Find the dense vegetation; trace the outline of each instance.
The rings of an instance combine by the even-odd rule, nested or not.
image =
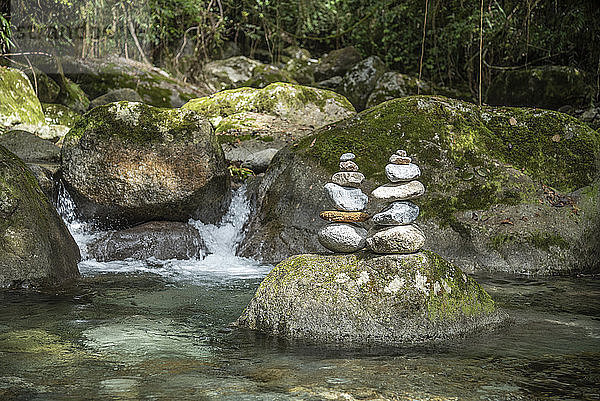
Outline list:
[[[14,0],[11,10],[2,10],[3,16],[0,20],[0,39],[4,53],[9,47],[10,28],[7,21],[12,23],[12,51],[44,50],[39,41],[28,40],[33,36],[47,40],[69,52],[86,57],[96,57],[115,54],[157,64],[184,75],[194,71],[208,60],[229,54],[233,46],[244,54],[274,63],[281,59],[283,49],[291,45],[302,46],[317,54],[352,44],[364,55],[378,55],[393,69],[418,74],[424,33],[423,77],[447,85],[468,84],[472,89],[479,78],[479,58],[480,0],[474,0],[152,0],[134,3],[122,0]],[[552,64],[573,66],[588,72],[597,88],[600,80],[600,46],[589,45],[600,41],[600,8],[594,0],[573,1],[565,0],[483,0],[483,81],[487,82],[502,69]]]

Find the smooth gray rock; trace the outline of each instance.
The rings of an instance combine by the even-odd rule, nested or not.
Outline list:
[[[348,152],[350,153],[345,153],[341,155],[340,160],[340,162],[351,161],[349,160],[354,160],[356,156],[355,155],[354,153]]]
[[[348,171],[346,172],[338,172],[333,175],[332,178],[333,183],[338,184],[336,185],[358,188],[364,180],[365,176],[359,172]]]
[[[13,130],[4,134],[0,134],[0,144],[12,152],[25,162],[32,162],[36,161],[43,162],[58,162],[60,158],[60,149],[51,142],[43,139],[32,133],[21,130]]]
[[[381,212],[376,214],[372,218],[372,223],[380,225],[406,225],[415,221],[419,214],[419,207],[411,202],[403,201],[394,202]]]
[[[107,93],[96,98],[90,102],[89,108],[91,109],[99,106],[118,101],[143,102],[142,98],[134,89],[128,88],[121,88],[112,90]]]
[[[425,236],[421,229],[413,225],[404,225],[388,227],[375,227],[369,231],[366,241],[368,246],[374,253],[385,254],[400,254],[413,253],[419,251],[425,243]]]
[[[330,200],[336,209],[344,211],[362,211],[366,206],[368,202],[368,196],[363,193],[360,189],[343,187],[334,183],[327,183],[324,188]]]
[[[372,191],[372,196],[377,199],[388,201],[398,201],[414,199],[422,196],[425,192],[425,188],[421,182],[415,180],[407,183],[401,183],[385,184],[376,188],[376,189]]]
[[[391,163],[386,165],[385,170],[386,175],[389,180],[394,183],[397,182],[404,182],[413,180],[418,178],[421,174],[420,168],[416,165],[412,163],[408,164],[393,164]]]
[[[358,251],[364,247],[367,234],[366,230],[353,224],[341,223],[333,223],[323,226],[318,233],[318,240],[324,247],[334,252],[346,253]]]
[[[402,344],[436,342],[494,327],[508,316],[497,310],[492,299],[474,279],[464,274],[459,268],[432,252],[425,251],[409,255],[375,255],[365,252],[342,255],[325,255],[303,254],[290,257],[272,269],[237,322],[238,326],[267,333],[271,335],[323,344],[330,342],[347,346],[370,344],[398,345]]]
[[[251,154],[246,158],[242,164],[242,166],[250,169],[257,174],[266,171],[274,156],[278,151],[278,149],[273,148],[270,148]]]
[[[198,231],[187,223],[160,221],[147,223],[128,229],[107,233],[97,238],[87,246],[88,257],[101,262],[130,259],[139,260],[145,260],[152,257],[161,260],[178,259],[183,260],[192,258],[201,259],[205,256],[205,244]]]

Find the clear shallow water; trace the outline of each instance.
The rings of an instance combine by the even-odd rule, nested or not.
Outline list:
[[[439,346],[359,349],[290,343],[229,326],[237,319],[270,268],[233,255],[248,208],[241,196],[234,199],[231,213],[216,227],[192,222],[208,239],[210,255],[202,261],[127,261],[103,263],[87,260],[79,265],[84,277],[76,287],[57,294],[25,294],[17,292],[0,292],[0,400],[195,400],[228,399],[243,400],[400,399],[421,400],[456,399],[465,400],[600,399],[600,283],[597,278],[536,278],[505,276],[480,276],[476,277],[511,317],[511,324],[494,331]],[[66,218],[82,248],[95,232]]]

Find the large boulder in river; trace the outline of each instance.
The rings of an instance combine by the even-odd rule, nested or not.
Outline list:
[[[524,106],[557,109],[567,105],[575,107],[582,106],[588,106],[594,95],[594,88],[587,83],[586,74],[576,68],[564,66],[544,66],[520,70],[511,70],[500,73],[492,82],[487,92],[487,102],[492,105]]]
[[[193,111],[177,109],[160,109],[142,103],[118,102],[94,108],[82,117],[65,137],[62,149],[62,172],[64,180],[77,205],[82,217],[110,225],[129,225],[154,220],[186,221],[191,217],[209,222],[216,222],[225,208],[229,189],[228,172],[225,165],[223,154],[209,122]]]
[[[154,221],[123,230],[105,233],[100,235],[87,245],[87,257],[101,262],[130,259],[137,260],[145,260],[151,258],[162,260],[178,259],[185,260],[192,258],[202,259],[206,252],[206,246],[197,229],[186,223],[162,221]]]
[[[0,287],[19,287],[57,285],[77,278],[79,274],[77,264],[80,258],[79,249],[53,206],[42,192],[33,175],[23,162],[0,145]]]
[[[237,148],[242,147],[259,151],[269,148],[280,148],[287,142],[307,135],[315,129],[340,120],[355,114],[354,107],[342,96],[331,91],[285,83],[274,83],[262,89],[242,88],[224,91],[205,97],[192,100],[181,108],[193,110],[208,118],[215,127],[215,131],[224,147],[230,161],[243,161],[247,154],[241,159],[234,160],[228,155],[234,155]]]
[[[120,57],[112,57],[104,59],[79,59],[72,57],[62,57],[61,62],[65,76],[80,86],[83,90],[92,100],[115,89],[128,88],[135,90],[142,98],[144,102],[157,107],[179,107],[190,99],[210,93],[209,88],[196,86],[183,82],[171,76],[166,72],[156,67],[150,66],[133,60]],[[54,63],[47,65],[40,65],[40,69],[44,70],[49,76],[59,82],[60,76],[57,72]]]
[[[280,336],[320,343],[327,342],[391,345],[442,341],[493,326],[504,320],[505,314],[497,311],[491,297],[471,278],[467,276],[457,267],[445,261],[433,252],[427,251],[408,255],[377,255],[366,253],[334,256],[306,254],[293,256],[279,264],[268,274],[236,325]]]
[[[428,239],[426,246],[467,271],[484,270],[550,274],[599,270],[600,232],[599,134],[570,116],[553,111],[518,108],[477,107],[470,103],[434,96],[412,96],[386,102],[355,116],[322,129],[279,152],[275,157],[263,180],[252,184],[252,196],[257,205],[257,211],[251,220],[239,253],[275,263],[293,254],[325,251],[317,241],[317,232],[323,223],[317,216],[327,201],[321,188],[338,169],[339,155],[351,151],[357,155],[356,161],[367,178],[363,189],[366,193],[387,180],[383,171],[389,157],[396,149],[406,149],[423,171],[421,179],[428,191],[418,201],[422,214],[421,225]],[[371,214],[380,210],[382,205],[372,201],[366,210]]]
[[[23,72],[15,69],[0,66],[0,128],[5,128],[20,124],[25,124],[33,126],[38,126],[44,124],[44,114],[40,102],[36,96],[29,80]]]
[[[213,92],[239,87],[243,83],[249,80],[253,75],[254,69],[260,66],[264,67],[265,65],[259,61],[248,58],[244,56],[236,56],[229,58],[210,62],[204,65],[202,72],[202,78]]]

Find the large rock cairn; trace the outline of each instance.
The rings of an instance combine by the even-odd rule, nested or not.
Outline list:
[[[368,219],[368,215],[363,212],[368,202],[368,197],[359,187],[365,178],[354,161],[355,157],[354,153],[345,153],[340,158],[340,171],[332,175],[332,182],[327,183],[324,187],[326,194],[336,210],[327,210],[320,213],[320,217],[330,223],[320,229],[318,235],[319,242],[326,248],[334,252],[347,253],[357,251],[364,248],[367,231],[357,224]]]
[[[374,198],[390,202],[386,208],[372,217],[372,222],[376,225],[369,231],[366,241],[367,245],[374,253],[383,254],[404,254],[418,252],[425,243],[425,236],[421,229],[414,224],[419,214],[419,207],[410,201],[423,195],[425,191],[423,184],[417,180],[421,173],[420,169],[411,159],[404,150],[399,150],[389,158],[390,163],[385,166],[385,174],[391,183],[380,186],[371,192]]]

